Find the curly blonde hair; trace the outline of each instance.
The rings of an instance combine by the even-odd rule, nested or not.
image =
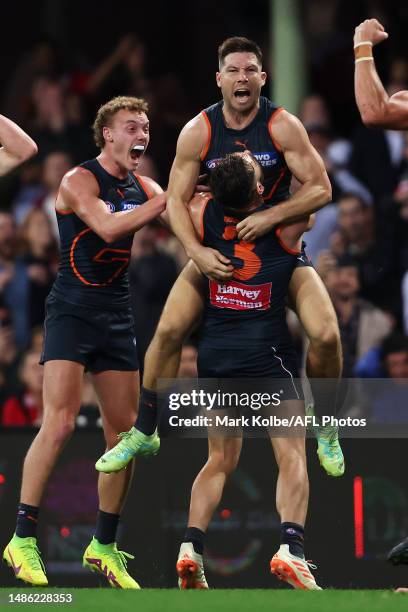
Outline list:
[[[144,99],[128,96],[117,96],[100,107],[97,113],[93,126],[94,139],[98,148],[102,149],[105,145],[105,140],[103,136],[103,128],[111,125],[111,121],[115,114],[121,110],[128,110],[132,112],[144,113],[148,113],[148,104]]]

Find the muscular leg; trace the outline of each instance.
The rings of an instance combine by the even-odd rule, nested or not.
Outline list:
[[[295,523],[304,527],[307,511],[309,492],[309,486],[306,461],[305,446],[305,441],[304,437],[290,437],[286,438],[270,438],[279,470],[276,492],[276,506],[282,523],[287,522]]]
[[[307,376],[314,378],[340,378],[342,370],[342,352],[339,328],[335,311],[324,284],[314,268],[310,267],[297,267],[293,273],[289,287],[289,297],[294,305],[299,318],[310,341],[307,357]]]
[[[139,372],[105,371],[91,376],[100,404],[105,438],[108,450],[117,444],[117,435],[121,432],[129,430],[135,421],[139,395]],[[133,460],[131,465],[126,469],[114,474],[106,474],[100,473],[98,481],[98,490],[101,510],[108,513],[119,514],[124,504],[133,473]]]
[[[306,369],[313,393],[315,413],[319,416],[335,414],[339,400],[339,381],[342,371],[342,351],[340,335],[336,314],[325,286],[315,270],[311,267],[295,268],[289,287],[289,296],[308,337],[310,342],[308,347]]]
[[[238,462],[242,446],[242,438],[209,437],[209,455],[206,463],[195,479],[192,489],[190,505],[189,520],[188,525],[199,529],[205,532],[215,510],[220,502],[227,477],[234,471]]]
[[[153,339],[146,353],[144,365],[143,387],[150,390],[156,390],[158,378],[176,378],[179,365],[182,343],[196,325],[203,311],[203,292],[205,280],[191,260],[185,267],[176,281],[169,295],[164,308]]]
[[[82,383],[84,366],[78,363],[64,360],[53,360],[45,363],[44,368],[43,394],[44,398],[44,417],[40,430],[31,445],[24,462],[21,495],[21,502],[33,506],[39,506],[45,488],[50,474],[65,444],[73,432],[75,425],[75,420],[80,408]]]

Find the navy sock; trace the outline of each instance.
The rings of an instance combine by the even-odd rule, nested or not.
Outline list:
[[[119,514],[113,514],[98,510],[97,521],[96,526],[95,537],[99,543],[104,544],[111,544],[116,541],[116,535],[118,527],[120,516]]]
[[[20,503],[18,505],[17,517],[16,532],[17,537],[36,537],[37,523],[39,511],[38,507]]]
[[[158,392],[146,389],[142,385],[140,396],[138,416],[136,420],[135,427],[140,431],[146,435],[152,435],[156,429],[157,423],[157,415],[158,411],[157,402],[157,393]]]
[[[313,397],[314,413],[320,420],[322,416],[336,416],[341,410],[347,390],[347,381],[343,379],[319,378],[318,379],[310,377],[309,380]]]
[[[185,536],[183,542],[189,542],[193,544],[194,551],[198,554],[203,555],[205,532],[197,528],[193,527],[188,527],[185,533]]]
[[[281,544],[288,544],[290,553],[301,558],[304,558],[304,529],[301,525],[294,523],[289,522],[281,523]]]

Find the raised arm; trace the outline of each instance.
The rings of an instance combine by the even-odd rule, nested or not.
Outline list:
[[[160,215],[166,207],[166,194],[161,192],[151,198],[141,206],[133,210],[114,213],[110,213],[104,201],[99,198],[99,187],[94,175],[85,169],[77,167],[66,174],[62,182],[56,204],[57,211],[64,213],[74,212],[97,234],[108,244],[133,233]],[[159,185],[150,180],[160,190]]]
[[[272,124],[271,135],[276,144],[282,151],[289,169],[301,184],[300,189],[286,201],[277,204],[267,210],[251,215],[238,224],[239,238],[250,241],[270,231],[274,226],[286,223],[295,222],[317,211],[331,200],[331,186],[322,159],[311,144],[305,129],[299,120],[294,116],[283,110],[278,115]]]
[[[0,114],[0,141],[1,145],[0,152],[0,176],[5,175],[16,167],[36,154],[38,150],[34,141],[18,126],[14,122]]]
[[[401,91],[389,97],[379,77],[376,69],[372,50],[375,45],[389,38],[383,27],[376,19],[369,19],[360,24],[355,30],[354,40],[355,62],[355,93],[356,101],[363,123],[368,127],[373,127],[393,129],[408,129],[408,91]]]
[[[217,280],[228,279],[232,274],[233,268],[229,261],[216,250],[204,247],[199,242],[188,211],[188,204],[193,194],[199,175],[201,157],[207,144],[208,136],[208,128],[202,115],[198,115],[184,127],[179,137],[175,159],[171,170],[168,189],[168,214],[172,230],[182,243],[188,256],[194,261],[204,274]]]

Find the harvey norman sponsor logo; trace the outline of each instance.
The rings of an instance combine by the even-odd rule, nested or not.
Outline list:
[[[270,306],[270,301],[272,284],[271,282],[258,285],[246,285],[233,281],[226,283],[221,283],[209,280],[210,296],[210,301],[211,305],[220,308],[245,311],[248,310],[267,310]]]

